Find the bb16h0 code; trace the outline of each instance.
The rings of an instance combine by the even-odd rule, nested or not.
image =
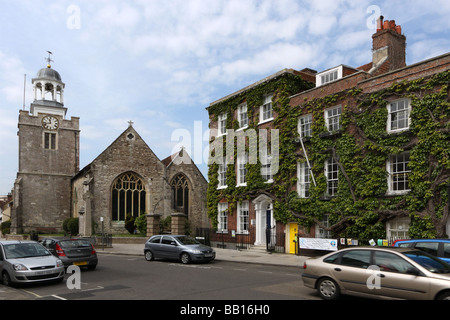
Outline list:
[[[270,313],[270,309],[269,305],[240,305],[236,304],[228,305],[224,305],[224,308],[218,309],[220,308],[215,309],[215,307],[206,307],[202,306],[200,307],[188,304],[188,305],[181,308],[180,313],[182,315],[197,315],[206,316],[209,318],[213,316],[214,312],[218,313],[222,313],[225,315],[267,315]]]
[[[270,309],[269,305],[225,305],[224,312],[224,314],[229,315],[267,315],[270,313]]]

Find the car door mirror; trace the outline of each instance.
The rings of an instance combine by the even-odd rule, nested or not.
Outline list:
[[[416,269],[418,268],[411,267],[407,269],[406,273],[412,275],[419,276],[421,274],[420,270]]]

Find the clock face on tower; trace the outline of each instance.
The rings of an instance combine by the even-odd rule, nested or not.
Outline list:
[[[52,116],[44,116],[42,119],[42,126],[46,129],[50,130],[54,130],[58,129],[59,125],[59,123],[58,119]]]

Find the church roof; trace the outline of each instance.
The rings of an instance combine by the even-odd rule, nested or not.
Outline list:
[[[166,168],[170,167],[171,164],[179,157],[184,158],[185,163],[189,163],[194,164],[201,177],[206,180],[203,175],[198,168],[194,163],[184,148],[174,154],[169,156],[162,160],[160,160],[152,150],[136,131],[130,122],[129,127],[125,131],[120,134],[118,138],[112,143],[92,161],[83,168],[74,176],[71,178],[74,180],[90,171],[91,165],[105,153],[124,136],[128,136],[131,134],[136,136],[132,139],[139,139],[149,150],[154,156],[156,161],[158,161]],[[185,159],[186,156],[189,160]]]
[[[62,81],[60,74],[55,70],[49,67],[45,68],[43,68],[39,70],[36,76],[36,79],[41,79],[56,80],[60,82]]]

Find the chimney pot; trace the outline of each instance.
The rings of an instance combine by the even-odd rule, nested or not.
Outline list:
[[[382,30],[383,30],[383,21],[384,17],[382,16],[380,16],[377,20],[377,32],[378,32]]]
[[[390,29],[394,31],[396,29],[396,25],[395,20],[391,20],[390,23]]]

